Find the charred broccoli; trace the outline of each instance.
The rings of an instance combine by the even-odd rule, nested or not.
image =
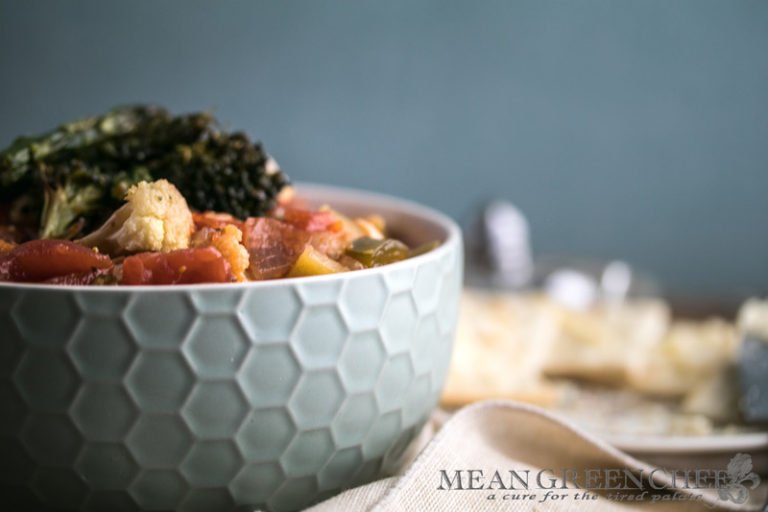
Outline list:
[[[129,188],[140,181],[167,179],[179,189],[193,209],[227,212],[242,218],[262,215],[274,207],[278,193],[288,182],[287,177],[276,167],[258,143],[254,144],[244,134],[223,132],[213,117],[203,112],[172,117],[166,110],[156,107],[139,106],[114,109],[104,115],[69,123],[39,137],[18,139],[8,148],[0,152],[0,203],[11,203],[9,210],[18,214],[13,222],[28,222],[30,215],[39,219],[40,238],[74,238],[98,225],[118,207]]]
[[[109,171],[89,154],[109,145],[111,141],[133,131],[146,124],[158,114],[157,109],[138,107],[130,109],[118,109],[105,116],[90,118],[65,124],[50,132],[36,137],[21,137],[0,153],[0,204],[8,204],[10,213],[10,221],[15,225],[27,228],[37,227],[40,238],[73,238],[87,225],[104,218],[122,201],[126,191],[133,183],[149,178],[148,172],[141,169]]]

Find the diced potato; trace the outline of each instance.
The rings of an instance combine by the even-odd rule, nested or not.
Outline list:
[[[307,245],[305,249],[289,272],[287,277],[299,277],[337,273],[347,270],[344,266],[323,254],[310,245]]]

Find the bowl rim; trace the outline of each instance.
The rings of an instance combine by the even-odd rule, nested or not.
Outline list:
[[[453,250],[461,250],[462,231],[453,219],[437,210],[410,200],[397,197],[382,193],[342,186],[326,185],[300,181],[293,184],[299,193],[333,195],[345,198],[350,202],[369,203],[385,203],[411,217],[423,219],[443,229],[446,233],[445,238],[439,246],[431,251],[405,260],[378,267],[332,274],[230,283],[206,283],[175,285],[117,285],[103,286],[13,282],[0,282],[0,289],[66,291],[92,293],[151,292],[158,293],[180,291],[215,290],[249,290],[300,284],[342,281],[353,278],[384,274],[393,270],[406,268],[442,258]],[[375,213],[374,205],[371,212]]]

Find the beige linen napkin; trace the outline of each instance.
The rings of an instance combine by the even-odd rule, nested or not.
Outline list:
[[[571,510],[610,511],[645,510],[664,512],[718,510],[762,511],[765,498],[765,488],[750,489],[751,482],[743,482],[750,499],[742,505],[722,498],[716,490],[690,491],[654,491],[651,486],[667,488],[673,486],[669,473],[655,472],[652,481],[644,477],[641,488],[650,490],[643,496],[640,491],[585,491],[570,485],[563,489],[562,468],[573,470],[583,486],[588,470],[599,481],[612,471],[625,468],[634,475],[649,475],[655,468],[616,449],[597,438],[537,407],[505,401],[488,401],[469,406],[456,413],[440,430],[402,474],[350,490],[310,508],[308,512],[353,511],[367,510],[381,512],[408,511],[560,511]],[[521,480],[515,480],[516,490],[498,490],[498,481],[486,490],[496,471],[505,479],[511,469],[528,482],[528,490],[522,489]],[[485,490],[469,490],[468,470],[477,470],[472,475],[483,476],[474,482],[486,486]],[[618,493],[638,497],[641,501],[615,501],[606,495]],[[457,490],[456,470],[461,472],[464,490]],[[608,480],[612,487],[625,485],[612,478]],[[542,473],[541,486],[535,477],[543,470],[554,470]],[[742,463],[741,470],[751,469]],[[574,472],[567,477],[572,482]],[[735,474],[737,480],[745,475]]]

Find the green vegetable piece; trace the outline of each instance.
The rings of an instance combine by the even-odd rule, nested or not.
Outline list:
[[[146,106],[116,108],[106,114],[69,123],[37,137],[21,137],[0,153],[0,203],[8,202],[12,211],[24,212],[24,223],[28,229],[37,227],[42,238],[73,238],[98,226],[121,204],[127,189],[140,181],[167,179],[177,187],[193,209],[226,212],[240,218],[263,215],[275,206],[278,193],[289,181],[285,174],[274,166],[260,144],[251,142],[244,134],[223,132],[213,117],[205,112],[173,117],[163,108]],[[39,225],[30,227],[29,216],[40,218]],[[10,220],[15,224],[21,223],[21,215]]]
[[[366,237],[362,237],[353,241],[346,250],[346,254],[352,258],[358,261],[368,268],[380,266],[403,260],[408,258],[410,254],[409,248],[403,243],[394,239],[389,239],[379,240]]]
[[[153,107],[117,108],[116,109],[103,116],[87,118],[62,125],[56,129],[36,137],[19,137],[7,148],[0,152],[0,185],[4,188],[16,184],[35,170],[35,162],[40,162],[67,151],[75,151],[104,142],[108,139],[131,132],[153,116],[166,115],[164,111]]]
[[[40,237],[44,239],[53,238],[71,238],[80,232],[80,226],[76,223],[77,219],[86,214],[96,206],[104,193],[97,186],[89,185],[78,188],[66,183],[64,186],[46,190],[42,217]]]
[[[37,227],[41,238],[73,238],[90,223],[107,215],[123,201],[124,193],[117,197],[110,190],[118,191],[146,178],[148,174],[125,171],[117,172],[109,168],[104,160],[95,157],[118,139],[159,117],[169,117],[165,111],[152,107],[127,107],[113,110],[103,116],[93,117],[65,124],[54,130],[39,136],[18,138],[11,146],[0,152],[0,202],[9,201],[12,212],[20,210],[19,205],[26,205],[25,216],[12,216],[10,222],[30,227],[29,210],[34,210],[39,220]]]

